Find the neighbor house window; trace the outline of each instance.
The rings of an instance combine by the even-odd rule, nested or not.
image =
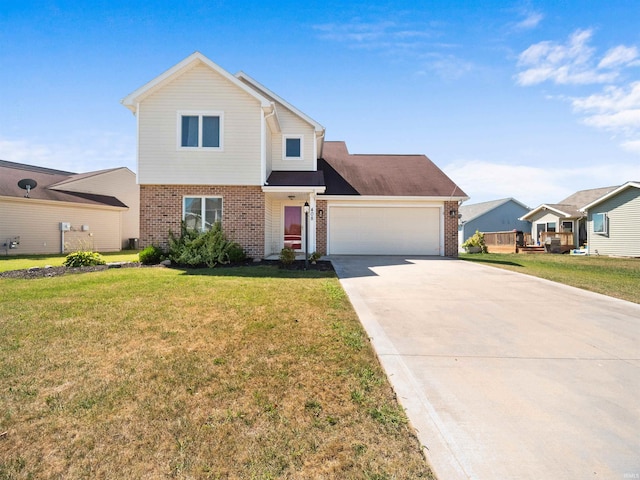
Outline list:
[[[223,117],[222,112],[178,112],[178,147],[181,149],[222,149],[222,145],[223,131],[222,124]]]
[[[592,218],[593,220],[593,233],[605,235],[608,233],[607,225],[608,227],[608,218],[606,213],[594,213]]]
[[[573,222],[571,221],[563,221],[562,224],[562,231],[565,232],[573,232]]]
[[[212,228],[215,223],[222,221],[222,197],[184,197],[183,204],[183,219],[187,228],[199,231],[206,231]]]
[[[303,143],[303,138],[300,136],[285,136],[283,140],[284,144],[283,148],[284,152],[284,158],[292,160],[298,160],[302,159]]]
[[[556,222],[548,222],[546,225],[546,231],[549,232],[556,232]]]

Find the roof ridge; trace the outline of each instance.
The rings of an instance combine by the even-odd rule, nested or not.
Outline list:
[[[3,166],[7,168],[13,168],[11,169],[30,171],[40,173],[44,173],[64,175],[76,175],[75,172],[64,171],[50,168],[8,161],[4,160],[0,160],[0,166]]]

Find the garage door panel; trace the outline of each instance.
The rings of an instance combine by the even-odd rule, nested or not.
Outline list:
[[[434,207],[334,207],[330,208],[329,252],[333,254],[405,254],[440,255],[440,234],[439,209]]]

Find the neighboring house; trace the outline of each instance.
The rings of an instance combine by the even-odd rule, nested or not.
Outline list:
[[[551,204],[542,204],[520,218],[531,223],[531,237],[533,242],[540,242],[542,232],[559,232],[572,233],[573,240],[572,244],[575,248],[587,243],[586,215],[579,209],[612,191],[618,187],[606,187],[579,191],[557,203]]]
[[[122,103],[136,115],[138,128],[138,180],[141,197],[141,245],[167,246],[169,232],[179,232],[182,219],[190,228],[205,229],[219,220],[228,237],[241,244],[250,257],[259,258],[279,254],[283,247],[289,246],[300,252],[315,251],[325,254],[388,254],[457,255],[457,218],[459,202],[466,200],[467,195],[424,155],[354,155],[348,153],[345,142],[325,142],[325,130],[320,124],[244,73],[232,75],[201,54],[196,52],[123,99]]]
[[[523,231],[521,232],[531,232],[531,222],[519,219],[528,213],[531,209],[522,203],[512,198],[507,198],[468,205],[464,204],[460,206],[459,231],[459,243],[462,244],[477,231],[484,232]]]
[[[640,182],[630,181],[587,204],[580,209],[587,214],[588,250],[590,254],[613,255],[640,257]]]
[[[82,248],[103,252],[120,250],[128,245],[129,239],[139,237],[139,189],[136,183],[135,174],[126,168],[117,168],[80,174],[0,160],[0,246],[4,255],[62,253]],[[36,185],[28,191],[20,187],[19,182],[23,186]]]

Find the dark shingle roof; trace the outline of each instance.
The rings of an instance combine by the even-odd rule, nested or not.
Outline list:
[[[325,184],[323,173],[322,171],[273,171],[267,180],[267,185],[270,186],[324,186]]]
[[[323,168],[327,186],[326,195],[408,196],[451,197],[467,197],[465,193],[425,155],[375,155],[349,154],[345,143],[326,141],[323,147],[323,159],[318,164],[318,168]]]

